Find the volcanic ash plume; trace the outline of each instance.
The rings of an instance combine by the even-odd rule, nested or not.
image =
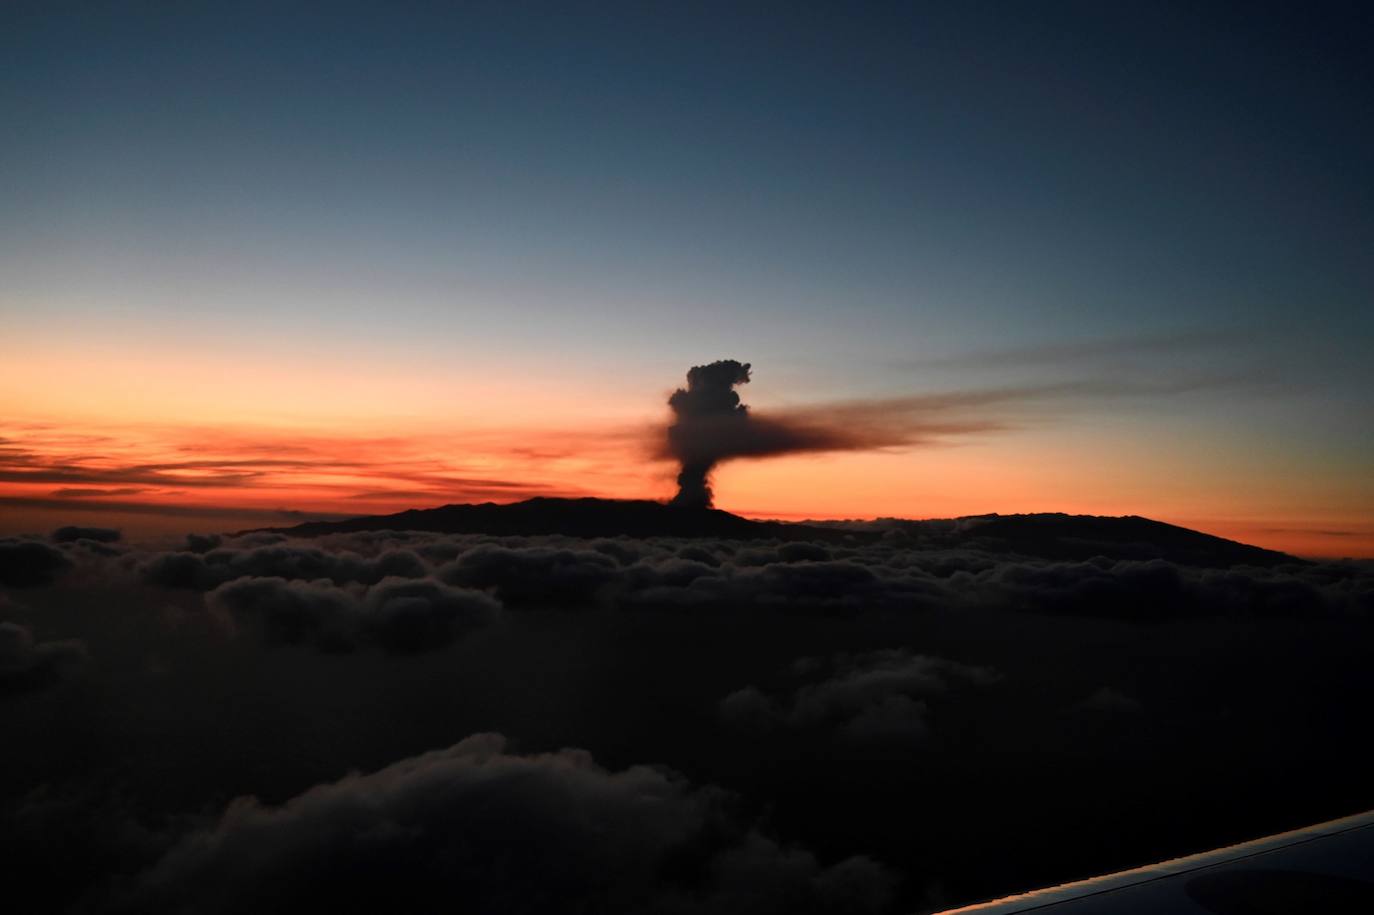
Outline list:
[[[667,431],[665,455],[680,462],[679,489],[671,504],[696,508],[711,507],[710,473],[720,462],[731,459],[768,457],[810,452],[862,450],[909,443],[919,438],[925,426],[906,415],[927,403],[881,402],[804,407],[760,416],[741,403],[735,387],[750,381],[751,364],[722,360],[689,369],[686,389],[678,388],[668,400],[675,417]]]
[[[676,419],[667,431],[668,451],[682,464],[678,477],[679,491],[671,502],[676,505],[697,508],[709,507],[713,498],[708,479],[714,464],[734,451],[726,443],[747,435],[749,414],[734,387],[750,381],[750,365],[733,360],[721,360],[705,365],[692,367],[687,374],[687,387],[677,389],[668,400]]]
[[[1076,393],[1080,386],[1066,385],[962,391],[884,399],[803,405],[755,413],[741,403],[735,387],[750,381],[751,364],[724,359],[689,369],[686,388],[678,388],[668,400],[674,416],[659,454],[680,463],[679,490],[671,504],[696,508],[709,508],[713,499],[708,477],[720,462],[735,459],[754,459],[804,453],[869,451],[927,445],[950,438],[997,431],[1006,427],[1009,421],[997,411],[1019,402]]]

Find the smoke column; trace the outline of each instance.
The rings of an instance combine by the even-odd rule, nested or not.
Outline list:
[[[719,447],[719,440],[733,438],[729,433],[731,429],[743,432],[749,422],[748,409],[734,388],[750,381],[750,364],[731,360],[721,360],[705,365],[692,367],[687,374],[687,387],[677,389],[668,400],[676,419],[667,432],[669,452],[680,461],[681,469],[678,478],[679,491],[672,501],[674,505],[696,508],[709,508],[713,499],[708,477],[716,463],[730,452]]]
[[[873,401],[796,407],[767,414],[751,412],[734,388],[751,380],[751,365],[734,360],[721,360],[689,369],[686,388],[676,389],[668,401],[674,416],[666,436],[664,455],[679,462],[678,491],[671,504],[695,509],[712,506],[711,473],[721,461],[743,458],[760,458],[802,453],[869,450],[926,443],[945,436],[985,431],[999,427],[989,420],[957,415],[964,409],[1017,398],[1018,391],[968,392]]]
[[[751,365],[733,360],[721,360],[689,369],[686,387],[675,390],[668,401],[674,417],[657,454],[679,462],[678,492],[670,504],[693,508],[709,508],[713,502],[709,475],[723,460],[752,459],[807,453],[900,449],[932,444],[952,438],[1001,431],[1014,425],[1017,405],[1068,398],[1108,398],[1146,392],[1103,382],[1068,382],[1030,386],[958,391],[893,398],[795,406],[756,413],[743,404],[734,388],[751,380]]]

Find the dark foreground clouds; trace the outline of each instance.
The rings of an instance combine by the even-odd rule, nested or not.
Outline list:
[[[6,752],[0,755],[0,853],[14,875],[12,893],[47,901],[32,911],[245,911],[354,907],[483,911],[787,911],[919,911],[1143,863],[1374,806],[1364,763],[1373,748],[1358,715],[1374,698],[1369,652],[1374,566],[1358,562],[1218,566],[1116,556],[1050,560],[991,543],[961,546],[920,527],[835,532],[821,540],[456,535],[413,531],[364,531],[297,540],[277,533],[193,537],[172,547],[88,538],[5,540],[18,554],[39,560],[0,603],[0,694],[6,717]]]
[[[508,603],[580,606],[593,601],[604,588],[620,577],[621,570],[613,556],[593,549],[581,548],[534,546],[513,547],[497,544],[481,543],[463,551],[439,570],[440,577],[451,583],[492,590]]]
[[[464,634],[492,623],[500,613],[500,604],[486,593],[446,585],[438,581],[389,578],[369,588],[343,588],[325,580],[290,580],[278,577],[241,577],[220,586],[206,596],[206,605],[213,611],[221,611],[239,625],[256,630],[267,641],[289,644],[312,644],[326,651],[349,651],[361,644],[372,644],[395,654],[419,653],[445,647]]]
[[[995,609],[1152,622],[1204,616],[1311,617],[1326,615],[1367,616],[1374,611],[1374,564],[1358,561],[1298,562],[1259,567],[1206,568],[1160,559],[1127,559],[1098,556],[1082,560],[1055,560],[968,548],[924,548],[899,530],[880,540],[815,543],[662,538],[581,540],[563,537],[495,537],[395,532],[339,534],[317,540],[289,540],[273,533],[222,541],[198,539],[182,551],[122,553],[118,564],[146,584],[206,592],[246,576],[373,586],[387,578],[433,578],[454,586],[486,591],[510,607],[734,608],[775,607],[805,612],[861,612],[867,610]],[[69,555],[33,542],[18,544],[39,558],[47,580],[70,563]]]
[[[442,900],[468,913],[557,913],[571,912],[686,913],[873,912],[890,900],[894,877],[871,860],[855,856],[825,868],[804,849],[781,845],[738,816],[727,793],[693,786],[671,771],[642,765],[610,772],[581,749],[529,755],[512,753],[501,735],[481,734],[367,774],[316,786],[278,806],[240,797],[213,824],[185,834],[155,863],[115,896],[125,911],[278,912],[309,910],[424,911]]]
[[[70,567],[72,563],[61,550],[38,541],[14,538],[0,538],[0,585],[15,587],[31,587],[49,583],[61,572]]]
[[[336,583],[354,582],[375,583],[386,577],[419,577],[425,574],[426,566],[415,553],[405,550],[389,550],[367,558],[348,550],[331,550],[300,542],[287,545],[277,543],[255,546],[251,539],[240,540],[240,548],[216,548],[214,542],[203,538],[188,538],[188,550],[159,553],[141,558],[136,567],[141,578],[150,584],[206,590],[223,583],[247,576],[275,576],[292,579],[327,579]]]
[[[998,681],[1000,675],[990,668],[969,666],[945,659],[914,654],[902,649],[889,649],[856,655],[842,654],[828,660],[802,658],[792,665],[793,673],[804,682],[784,695],[769,695],[751,685],[728,695],[721,703],[721,715],[732,724],[745,728],[793,727],[829,731],[846,740],[865,741],[919,740],[928,734],[929,705],[955,688],[992,685]]]
[[[88,656],[84,644],[75,640],[36,642],[30,628],[11,622],[0,622],[0,698],[7,694],[40,689],[50,686],[78,671],[85,663]]]
[[[1084,562],[1004,562],[977,572],[959,572],[950,577],[953,585],[981,603],[1025,610],[1087,616],[1107,616],[1140,621],[1158,621],[1176,617],[1218,615],[1315,617],[1327,614],[1370,614],[1374,609],[1374,577],[1368,563],[1326,563],[1274,569],[1243,568],[1223,570],[1190,568],[1161,560],[1112,560],[1101,557]]]

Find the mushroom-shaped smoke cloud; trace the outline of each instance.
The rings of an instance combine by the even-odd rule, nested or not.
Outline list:
[[[1004,389],[801,406],[759,414],[741,403],[735,387],[750,381],[751,365],[734,360],[721,360],[689,369],[686,388],[678,388],[668,400],[674,415],[661,454],[679,462],[678,491],[671,504],[701,509],[711,506],[710,474],[721,461],[739,458],[757,458],[812,452],[856,451],[906,447],[933,442],[946,437],[997,430],[1003,423],[990,417],[974,415],[969,412],[1045,392],[1032,390]]]
[[[689,369],[686,388],[678,388],[668,400],[675,418],[667,433],[667,455],[680,462],[679,489],[671,504],[702,509],[711,506],[710,474],[719,462],[735,458],[757,458],[795,453],[863,449],[906,441],[907,431],[893,427],[882,415],[873,420],[851,415],[873,407],[812,408],[761,416],[742,404],[734,387],[749,382],[751,365],[733,360],[722,360]]]
[[[686,388],[677,389],[668,400],[674,416],[657,454],[680,463],[679,490],[672,504],[703,509],[711,505],[710,475],[717,465],[729,459],[758,458],[806,453],[870,451],[919,447],[970,435],[994,433],[1032,421],[1058,403],[1102,404],[1123,399],[1181,394],[1219,384],[1235,383],[1230,378],[1185,378],[1162,385],[1097,379],[979,389],[954,390],[899,397],[798,405],[751,412],[734,388],[750,381],[751,365],[733,360],[721,360],[689,369]]]
[[[678,389],[670,396],[669,403],[676,420],[668,429],[668,445],[670,453],[679,460],[681,467],[678,477],[679,491],[671,502],[676,505],[695,508],[709,507],[713,499],[708,476],[717,462],[731,453],[728,443],[746,434],[749,421],[748,407],[741,403],[734,386],[750,381],[750,365],[733,360],[720,360],[709,364],[692,367],[687,374],[687,387]]]

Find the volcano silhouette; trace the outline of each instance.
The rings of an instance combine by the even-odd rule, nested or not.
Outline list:
[[[985,515],[943,520],[860,522],[786,522],[748,519],[723,510],[667,504],[646,500],[574,499],[539,497],[515,503],[452,504],[440,507],[267,529],[299,538],[360,531],[401,530],[505,536],[560,535],[575,537],[662,537],[805,541],[861,544],[896,535],[916,549],[974,548],[985,552],[1062,560],[1086,560],[1100,555],[1110,559],[1161,560],[1201,567],[1262,566],[1303,562],[1292,556],[1138,516],[1113,517],[1060,514]]]

